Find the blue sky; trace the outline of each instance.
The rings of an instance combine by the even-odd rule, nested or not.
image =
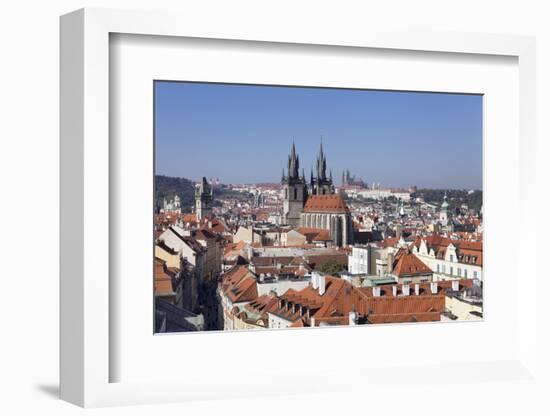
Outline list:
[[[187,178],[195,180],[203,176],[220,178],[223,183],[279,182],[293,139],[307,178],[318,153],[321,135],[327,158],[327,168],[332,169],[335,182],[339,186],[343,168],[370,183],[375,182],[383,186],[400,187],[415,185],[420,187],[482,189],[482,96],[475,95],[286,87],[170,82],[155,82],[155,141],[156,173]]]

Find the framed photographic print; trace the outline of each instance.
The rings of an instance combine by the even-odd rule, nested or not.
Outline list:
[[[372,391],[383,396],[390,386],[407,402],[419,385],[442,392],[452,383],[537,382],[535,375],[536,322],[530,319],[536,308],[536,290],[518,293],[519,278],[535,288],[538,272],[527,248],[536,231],[526,223],[534,163],[534,41],[530,38],[500,35],[368,31],[358,34],[318,29],[305,34],[297,29],[283,31],[271,25],[245,27],[237,34],[227,24],[205,27],[187,16],[104,10],[81,10],[63,17],[61,23],[61,203],[61,331],[61,397],[82,407],[266,395]],[[507,212],[516,212],[521,232],[515,256],[499,262],[508,245]]]
[[[155,103],[155,225],[154,234],[155,332],[297,328],[369,324],[481,320],[483,316],[482,275],[483,254],[482,179],[482,95],[380,91],[349,89],[156,81],[154,85]],[[369,173],[376,181],[363,179]],[[301,135],[290,139],[293,131]]]

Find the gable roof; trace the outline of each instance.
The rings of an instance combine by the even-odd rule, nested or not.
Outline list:
[[[483,243],[479,241],[472,241],[456,239],[453,239],[436,234],[433,234],[426,237],[417,237],[413,244],[419,249],[423,239],[426,243],[428,250],[434,250],[436,258],[445,258],[447,248],[452,244],[456,248],[457,259],[459,263],[482,266],[483,262]]]
[[[159,258],[155,257],[154,262],[154,294],[157,296],[171,296],[175,295],[173,288],[172,280],[175,274],[167,268],[165,261]]]
[[[224,274],[222,281],[222,290],[225,296],[226,296],[234,303],[251,301],[257,298],[258,295],[255,276],[249,271],[247,266],[235,266]]]
[[[312,195],[308,197],[306,203],[304,207],[303,212],[308,213],[345,213],[349,212],[349,210],[340,194],[330,194],[328,195]]]
[[[412,253],[407,249],[400,249],[396,255],[393,267],[392,275],[393,274],[399,277],[410,276],[416,276],[421,275],[432,274],[432,270],[421,261],[416,255]]]

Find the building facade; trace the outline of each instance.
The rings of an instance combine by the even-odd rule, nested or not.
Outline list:
[[[462,279],[467,279],[482,280],[483,250],[483,246],[481,242],[477,242],[460,240],[454,240],[434,234],[424,238],[420,238],[415,241],[412,251],[417,257],[433,271],[434,276],[434,280],[438,281]]]

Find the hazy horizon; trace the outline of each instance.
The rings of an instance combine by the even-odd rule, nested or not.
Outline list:
[[[293,139],[307,180],[318,156],[321,135],[327,161],[327,175],[332,168],[334,185],[340,186],[343,170],[349,169],[351,175],[363,179],[369,187],[374,181],[382,187],[405,188],[415,185],[419,188],[444,189],[482,189],[482,97],[478,95],[287,87],[171,82],[155,82],[155,174],[198,180],[203,177],[218,179],[225,184],[278,183],[286,165]]]

